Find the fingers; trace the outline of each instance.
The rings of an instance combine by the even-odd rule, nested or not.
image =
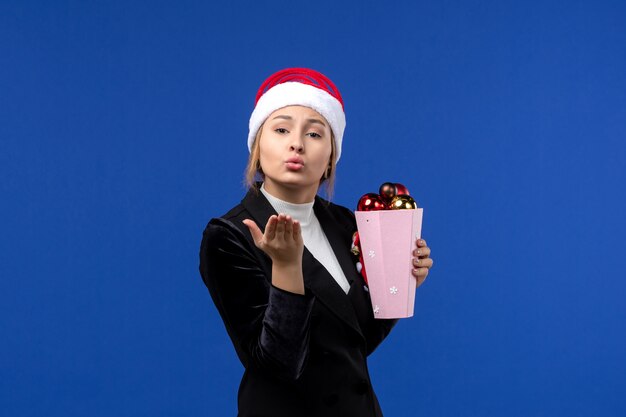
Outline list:
[[[282,213],[278,215],[273,215],[269,218],[265,230],[265,234],[261,231],[254,221],[247,219],[243,220],[243,223],[247,226],[250,231],[254,241],[257,246],[262,246],[270,242],[274,241],[278,242],[283,241],[289,241],[293,240],[297,242],[301,239],[301,226],[299,222],[288,215]]]
[[[419,248],[414,250],[413,252],[413,256],[421,258],[427,258],[430,256],[431,252],[430,248],[426,247],[421,247]]]
[[[299,222],[290,216],[281,213],[281,214],[270,216],[266,224],[264,234],[254,221],[248,218],[242,221],[249,229],[256,246],[272,259],[275,264],[292,265],[300,265],[302,261],[302,257],[304,245],[303,243],[301,226]]]
[[[273,240],[275,238],[277,230],[278,220],[278,216],[274,215],[272,215],[268,220],[265,231],[265,238],[269,240]]]
[[[297,242],[301,237],[301,226],[299,222],[288,215],[282,214],[278,214],[278,222],[276,238],[285,240],[286,242],[295,241]]]
[[[243,222],[248,228],[249,229],[256,246],[259,247],[262,243],[263,238],[263,234],[255,222],[249,219],[247,219],[243,220]]]
[[[293,239],[293,225],[295,220],[290,216],[282,213],[277,216],[277,220],[276,233],[275,239],[279,241],[289,241]]]
[[[285,223],[284,236],[285,240],[292,240],[293,238],[293,224],[294,220],[291,216],[285,215]]]
[[[412,271],[413,275],[416,277],[417,281],[417,287],[418,287],[423,284],[429,272],[429,268],[414,268]]]
[[[294,220],[293,223],[293,231],[292,233],[294,241],[299,242],[302,238],[301,232],[302,234],[300,222],[296,220]]]
[[[285,220],[286,216],[283,214],[279,214],[277,217],[277,223],[275,236],[273,239],[279,240],[283,240],[284,239],[285,229]]]
[[[413,251],[413,255],[420,258],[427,258],[430,256],[431,252],[430,248],[427,245],[426,240],[420,238],[416,240],[416,244],[417,248]]]
[[[426,268],[430,269],[433,265],[433,259],[429,258],[423,259],[413,258],[413,266],[416,268]]]
[[[427,244],[425,240],[420,238],[416,240],[416,244],[417,248],[413,252],[413,264],[414,268],[411,273],[416,277],[417,281],[417,287],[423,284],[429,272],[430,268],[432,268],[434,262],[430,257],[431,251]]]

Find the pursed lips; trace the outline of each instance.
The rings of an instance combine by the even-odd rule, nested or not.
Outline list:
[[[304,165],[304,163],[302,159],[297,157],[288,158],[285,162],[288,168],[293,170],[297,170],[301,169]]]

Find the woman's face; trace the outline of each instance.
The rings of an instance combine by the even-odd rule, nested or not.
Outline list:
[[[331,129],[325,118],[315,111],[307,107],[301,106],[289,106],[277,110],[270,115],[264,123],[259,141],[260,163],[264,176],[264,187],[272,194],[285,200],[302,199],[312,201],[318,189],[322,176],[329,165],[332,148],[331,143]]]

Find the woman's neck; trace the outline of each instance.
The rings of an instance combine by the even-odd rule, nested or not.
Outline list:
[[[282,200],[268,193],[264,186],[261,186],[260,191],[267,199],[277,213],[283,213],[291,216],[293,219],[298,220],[303,228],[308,227],[311,223],[312,217],[314,216],[313,211],[314,202],[299,204],[290,203]]]
[[[313,202],[317,193],[317,187],[313,186],[309,187],[295,186],[291,188],[283,186],[279,186],[270,180],[266,179],[263,184],[265,191],[277,198],[286,202],[296,204],[301,204]]]

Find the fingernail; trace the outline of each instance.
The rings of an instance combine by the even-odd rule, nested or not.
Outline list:
[[[417,256],[421,255],[422,251],[421,253],[421,250],[417,249],[419,250],[416,250],[416,254]]]

